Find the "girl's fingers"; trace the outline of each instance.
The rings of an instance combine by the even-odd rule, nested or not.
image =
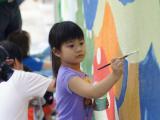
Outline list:
[[[119,62],[117,66],[120,67],[124,66],[123,65],[123,62]]]
[[[118,68],[123,66],[124,62],[124,60],[120,59],[114,59],[112,62],[113,67],[115,68],[119,67]]]
[[[113,59],[112,58],[111,63],[113,63],[117,60],[115,59]]]

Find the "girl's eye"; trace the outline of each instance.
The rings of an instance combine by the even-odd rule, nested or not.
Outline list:
[[[80,42],[80,45],[83,45],[84,43],[85,42]]]
[[[72,44],[70,45],[68,45],[68,47],[73,48],[75,46]]]

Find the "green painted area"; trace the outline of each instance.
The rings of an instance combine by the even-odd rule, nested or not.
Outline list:
[[[82,0],[78,0],[77,3],[78,9],[76,13],[76,21],[82,28],[83,30],[84,28],[84,20],[83,7],[83,1]]]
[[[92,67],[93,63],[94,51],[94,43],[93,38],[94,38],[92,33],[91,36],[88,34],[87,35],[87,30],[84,31],[85,35],[86,47],[86,56],[83,62],[82,63],[82,67],[84,72],[87,73],[91,78],[92,76]]]
[[[78,3],[78,9],[76,15],[76,23],[78,23],[78,24],[83,30],[85,38],[86,46],[86,56],[84,60],[81,65],[82,68],[85,73],[87,73],[91,78],[92,76],[92,66],[93,62],[94,50],[94,36],[93,31],[88,31],[85,26],[84,20],[83,7],[83,1],[79,0],[78,0],[77,5]]]
[[[58,0],[57,5],[58,3],[57,7],[58,5],[57,10],[58,8],[57,12],[58,10],[57,17],[57,21],[62,21],[61,8],[61,0]]]

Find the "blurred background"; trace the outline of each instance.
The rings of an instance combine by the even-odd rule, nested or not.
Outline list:
[[[111,69],[107,68],[99,71],[96,69],[107,63],[113,58],[125,55],[130,52],[135,51],[140,51],[137,55],[130,57],[125,61],[124,74],[123,78],[106,94],[109,101],[109,105],[108,109],[101,111],[94,111],[94,120],[160,120],[160,103],[159,105],[160,97],[159,93],[160,91],[160,69],[159,65],[160,61],[160,43],[159,45],[160,37],[160,0],[25,0],[20,6],[23,21],[22,28],[30,33],[31,37],[31,46],[30,55],[40,56],[44,61],[44,55],[50,56],[50,51],[48,48],[48,36],[50,28],[54,23],[66,20],[70,20],[76,22],[84,31],[87,48],[87,54],[81,66],[84,72],[88,74],[96,82],[98,82],[104,78],[107,74],[111,73]],[[51,69],[49,69],[50,72],[44,75],[52,76]],[[40,72],[44,74],[44,71]]]
[[[54,6],[55,0],[25,0],[20,6],[22,17],[23,24],[22,25],[22,29],[23,29],[29,32],[31,36],[31,45],[30,54],[35,54],[43,52],[48,46],[48,37],[49,31],[51,27],[55,22],[55,11]]]

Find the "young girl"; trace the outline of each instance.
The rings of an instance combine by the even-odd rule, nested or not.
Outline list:
[[[113,71],[111,74],[95,85],[91,84],[87,79],[87,75],[80,70],[80,62],[84,59],[85,55],[85,42],[83,33],[81,29],[78,25],[74,23],[69,21],[65,21],[65,22],[56,23],[51,29],[49,35],[49,42],[50,46],[53,51],[52,57],[53,63],[52,63],[54,74],[57,78],[56,85],[56,104],[57,116],[57,120],[91,120],[93,107],[91,99],[98,98],[102,96],[107,93],[112,86],[118,81],[122,73],[123,63],[123,59],[113,59],[111,62],[111,66]]]
[[[35,97],[43,97],[43,96],[47,89],[49,91],[53,91],[54,89],[54,82],[47,78],[37,74],[33,73],[26,72],[19,70],[15,70],[18,69],[23,69],[23,65],[21,64],[22,58],[20,51],[16,45],[7,41],[2,41],[4,42],[0,42],[0,120],[13,120],[11,119],[18,120],[28,120],[27,114],[28,106],[30,100]]]

